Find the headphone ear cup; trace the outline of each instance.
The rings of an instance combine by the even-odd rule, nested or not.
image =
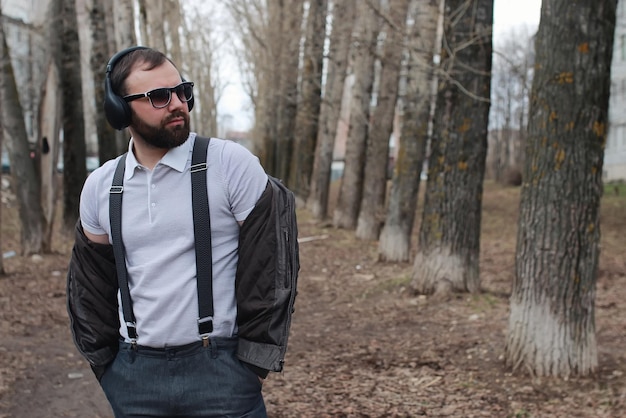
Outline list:
[[[104,85],[105,94],[103,106],[106,117],[112,127],[120,131],[130,125],[131,121],[131,109],[127,102],[121,97],[114,93],[111,83],[111,72],[119,60],[127,54],[136,50],[145,49],[149,48],[142,46],[134,46],[118,52],[112,56],[107,64],[106,69]]]
[[[193,109],[194,101],[194,97],[193,97],[187,102],[189,111],[191,111]]]
[[[188,106],[188,110],[191,111],[193,109],[194,103],[194,98],[192,95],[192,98],[187,102]],[[184,82],[188,81],[185,78],[181,77],[181,81]]]
[[[111,82],[108,72],[105,78],[105,95],[103,107],[104,107],[105,115],[110,124],[114,129],[121,130],[130,125],[131,119],[131,111],[127,102],[122,98],[114,93],[111,86]]]

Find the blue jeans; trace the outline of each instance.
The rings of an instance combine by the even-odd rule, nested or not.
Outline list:
[[[104,373],[100,382],[103,389],[116,417],[247,417],[254,418],[267,416],[262,393],[262,386],[256,374],[236,357],[237,338],[214,338],[206,348],[200,342],[178,347],[156,349],[139,346],[133,349],[126,343],[120,343],[120,350],[116,358]]]

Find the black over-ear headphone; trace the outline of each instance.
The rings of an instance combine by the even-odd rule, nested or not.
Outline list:
[[[119,131],[130,125],[131,121],[131,110],[129,104],[120,96],[113,91],[111,84],[111,72],[119,60],[124,56],[136,50],[145,49],[150,49],[143,46],[135,46],[120,51],[113,55],[107,64],[104,84],[105,96],[103,105],[106,117],[111,126]],[[187,102],[190,112],[193,107],[194,101],[193,97]],[[183,83],[186,80],[182,79]]]

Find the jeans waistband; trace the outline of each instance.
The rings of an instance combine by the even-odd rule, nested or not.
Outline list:
[[[138,354],[154,357],[165,357],[169,358],[174,357],[183,357],[195,354],[198,351],[205,348],[203,341],[198,341],[180,346],[160,347],[152,347],[140,345],[133,345],[124,341],[120,341],[119,346],[121,350],[132,350]],[[237,348],[238,341],[237,337],[214,337],[209,339],[208,347],[209,347],[213,350],[233,350]]]

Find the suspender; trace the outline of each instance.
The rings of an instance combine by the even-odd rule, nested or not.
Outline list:
[[[196,136],[192,155],[191,176],[192,199],[196,258],[198,304],[199,310],[198,327],[199,333],[206,346],[208,340],[208,335],[213,329],[212,259],[210,224],[207,188],[206,159],[208,146],[210,138]],[[120,159],[116,168],[110,191],[109,213],[110,217],[112,241],[121,296],[124,321],[126,325],[131,343],[135,346],[137,337],[135,317],[133,313],[125,261],[125,251],[121,234],[121,212],[126,153]]]
[[[192,199],[194,227],[197,279],[197,290],[199,313],[198,324],[199,334],[206,343],[209,335],[213,329],[212,253],[211,233],[207,189],[207,167],[206,160],[209,138],[196,137],[193,150],[191,167]]]
[[[136,330],[136,322],[132,309],[132,305],[128,283],[127,272],[125,262],[125,251],[121,236],[121,215],[123,184],[123,179],[125,168],[126,154],[124,154],[119,161],[115,171],[110,193],[109,206],[109,212],[113,247],[116,263],[116,267],[118,279],[118,284],[120,289],[124,319],[128,332],[129,337],[134,345],[137,337]]]

